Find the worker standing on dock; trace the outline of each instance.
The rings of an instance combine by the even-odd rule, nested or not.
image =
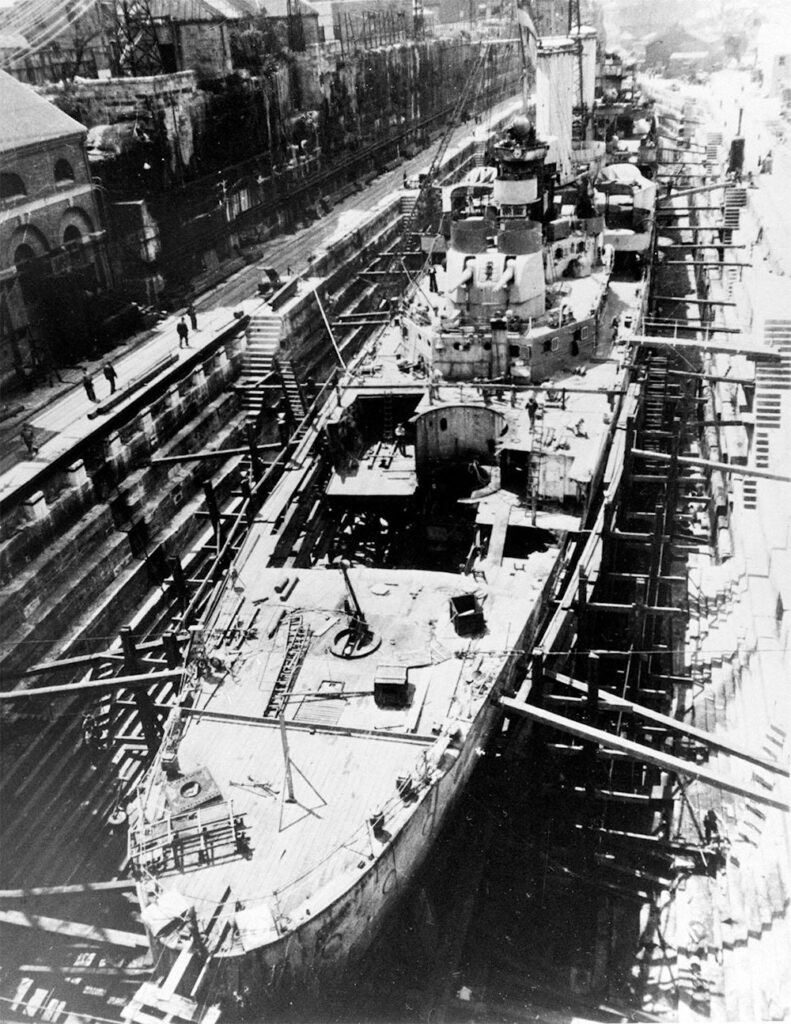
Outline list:
[[[398,423],[395,428],[394,432],[395,436],[395,441],[397,450],[402,456],[406,456],[406,445],[405,447],[406,430],[403,423]]]
[[[22,427],[20,432],[20,436],[27,449],[30,456],[32,457],[38,454],[39,450],[35,443],[35,435],[33,427],[29,423],[25,423]]]
[[[90,401],[96,403],[98,400],[96,396],[93,381],[87,370],[88,369],[83,370],[82,381],[83,386]]]
[[[182,316],[177,325],[177,331],[179,338],[179,350],[183,347],[190,348],[188,339],[189,337],[189,328],[183,316]]]
[[[107,380],[110,386],[110,395],[114,394],[116,390],[116,385],[117,373],[112,365],[109,361],[105,361],[102,370],[103,370],[103,374]]]

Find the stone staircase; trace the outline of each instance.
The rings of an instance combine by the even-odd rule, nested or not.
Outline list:
[[[689,845],[703,845],[708,871],[677,857],[677,884],[664,894],[649,945],[655,956],[645,974],[644,1008],[675,1014],[676,1021],[729,1020],[782,1020],[791,1016],[791,915],[789,909],[790,871],[786,813],[757,801],[694,783],[686,786],[686,803],[678,808],[674,837]],[[717,751],[707,754],[707,767],[772,794],[780,791],[784,778],[770,767],[771,762],[788,765],[787,655],[779,648],[772,608],[777,598],[767,578],[750,577],[738,558],[716,566],[699,556],[691,561],[686,666],[694,680],[684,718],[698,727],[730,738],[765,758],[767,766],[758,766]],[[703,821],[708,812],[715,812],[721,845],[705,843]]]
[[[645,390],[645,400],[643,430],[650,432],[660,431],[664,429],[665,423],[666,394],[668,385],[667,370],[667,359],[662,356],[653,361],[649,369]],[[649,434],[643,442],[647,450],[658,450],[659,446],[657,439]]]
[[[781,465],[781,458],[772,457],[772,448],[781,441],[783,401],[790,401],[787,393],[791,391],[791,321],[767,321],[764,331],[764,341],[779,352],[781,359],[777,363],[757,362],[755,370],[756,387],[754,407],[755,415],[755,431],[753,449],[753,463],[757,468],[770,469],[770,464]],[[744,480],[742,492],[744,507],[748,509],[756,509],[760,484],[758,478]]]
[[[243,360],[241,377],[235,388],[240,395],[245,413],[248,421],[255,422],[260,414],[265,391],[263,385],[275,370],[274,359],[280,344],[283,328],[283,320],[281,316],[273,312],[268,313],[263,311],[252,315],[247,328],[247,348]]]
[[[300,424],[306,413],[306,406],[301,387],[297,379],[292,362],[288,357],[281,355],[276,360],[277,370],[280,376],[283,389],[292,420],[296,424]]]
[[[405,220],[409,220],[417,202],[418,192],[413,190],[402,192],[399,198],[399,211]]]

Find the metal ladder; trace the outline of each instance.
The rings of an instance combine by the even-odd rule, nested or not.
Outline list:
[[[528,505],[531,511],[531,517],[532,525],[535,525],[535,519],[538,508],[539,500],[540,468],[545,432],[543,414],[540,420],[537,415],[532,431],[533,441],[530,459],[528,491],[527,495]]]
[[[274,717],[280,713],[293,686],[306,656],[312,635],[312,631],[304,625],[302,613],[296,610],[289,615],[286,653],[264,713],[264,717]]]
[[[392,396],[391,392],[387,392],[384,397],[383,416],[383,431],[382,436],[384,441],[391,442],[394,440],[393,405]]]

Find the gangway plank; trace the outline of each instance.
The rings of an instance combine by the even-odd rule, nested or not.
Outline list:
[[[599,700],[614,707],[630,711],[642,718],[665,726],[675,732],[694,738],[709,747],[728,753],[766,769],[788,777],[790,773],[788,768],[778,762],[772,761],[741,746],[701,729],[626,699],[600,688],[598,692]],[[588,693],[588,684],[572,677],[552,670],[545,670],[546,676],[581,693]]]
[[[580,738],[621,752],[639,763],[651,764],[659,769],[698,780],[714,787],[787,812],[791,808],[787,802],[771,795],[766,791],[742,784],[717,772],[653,748],[622,737],[513,698],[501,697],[500,705],[506,713],[514,714]]]

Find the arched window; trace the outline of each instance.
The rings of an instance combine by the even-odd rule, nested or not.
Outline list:
[[[18,267],[31,260],[35,257],[35,250],[29,245],[23,243],[16,248],[14,255],[14,264]]]
[[[75,175],[72,166],[68,160],[61,158],[56,161],[54,168],[54,177],[56,182],[75,181]]]
[[[24,183],[20,176],[14,173],[8,172],[0,172],[0,200],[9,199],[27,195],[27,191]]]
[[[446,418],[442,417],[439,422],[440,430],[442,431],[446,431],[448,427],[448,423]]]
[[[82,238],[82,234],[77,226],[73,224],[66,225],[63,235],[63,240],[64,244],[75,243],[81,242]]]

